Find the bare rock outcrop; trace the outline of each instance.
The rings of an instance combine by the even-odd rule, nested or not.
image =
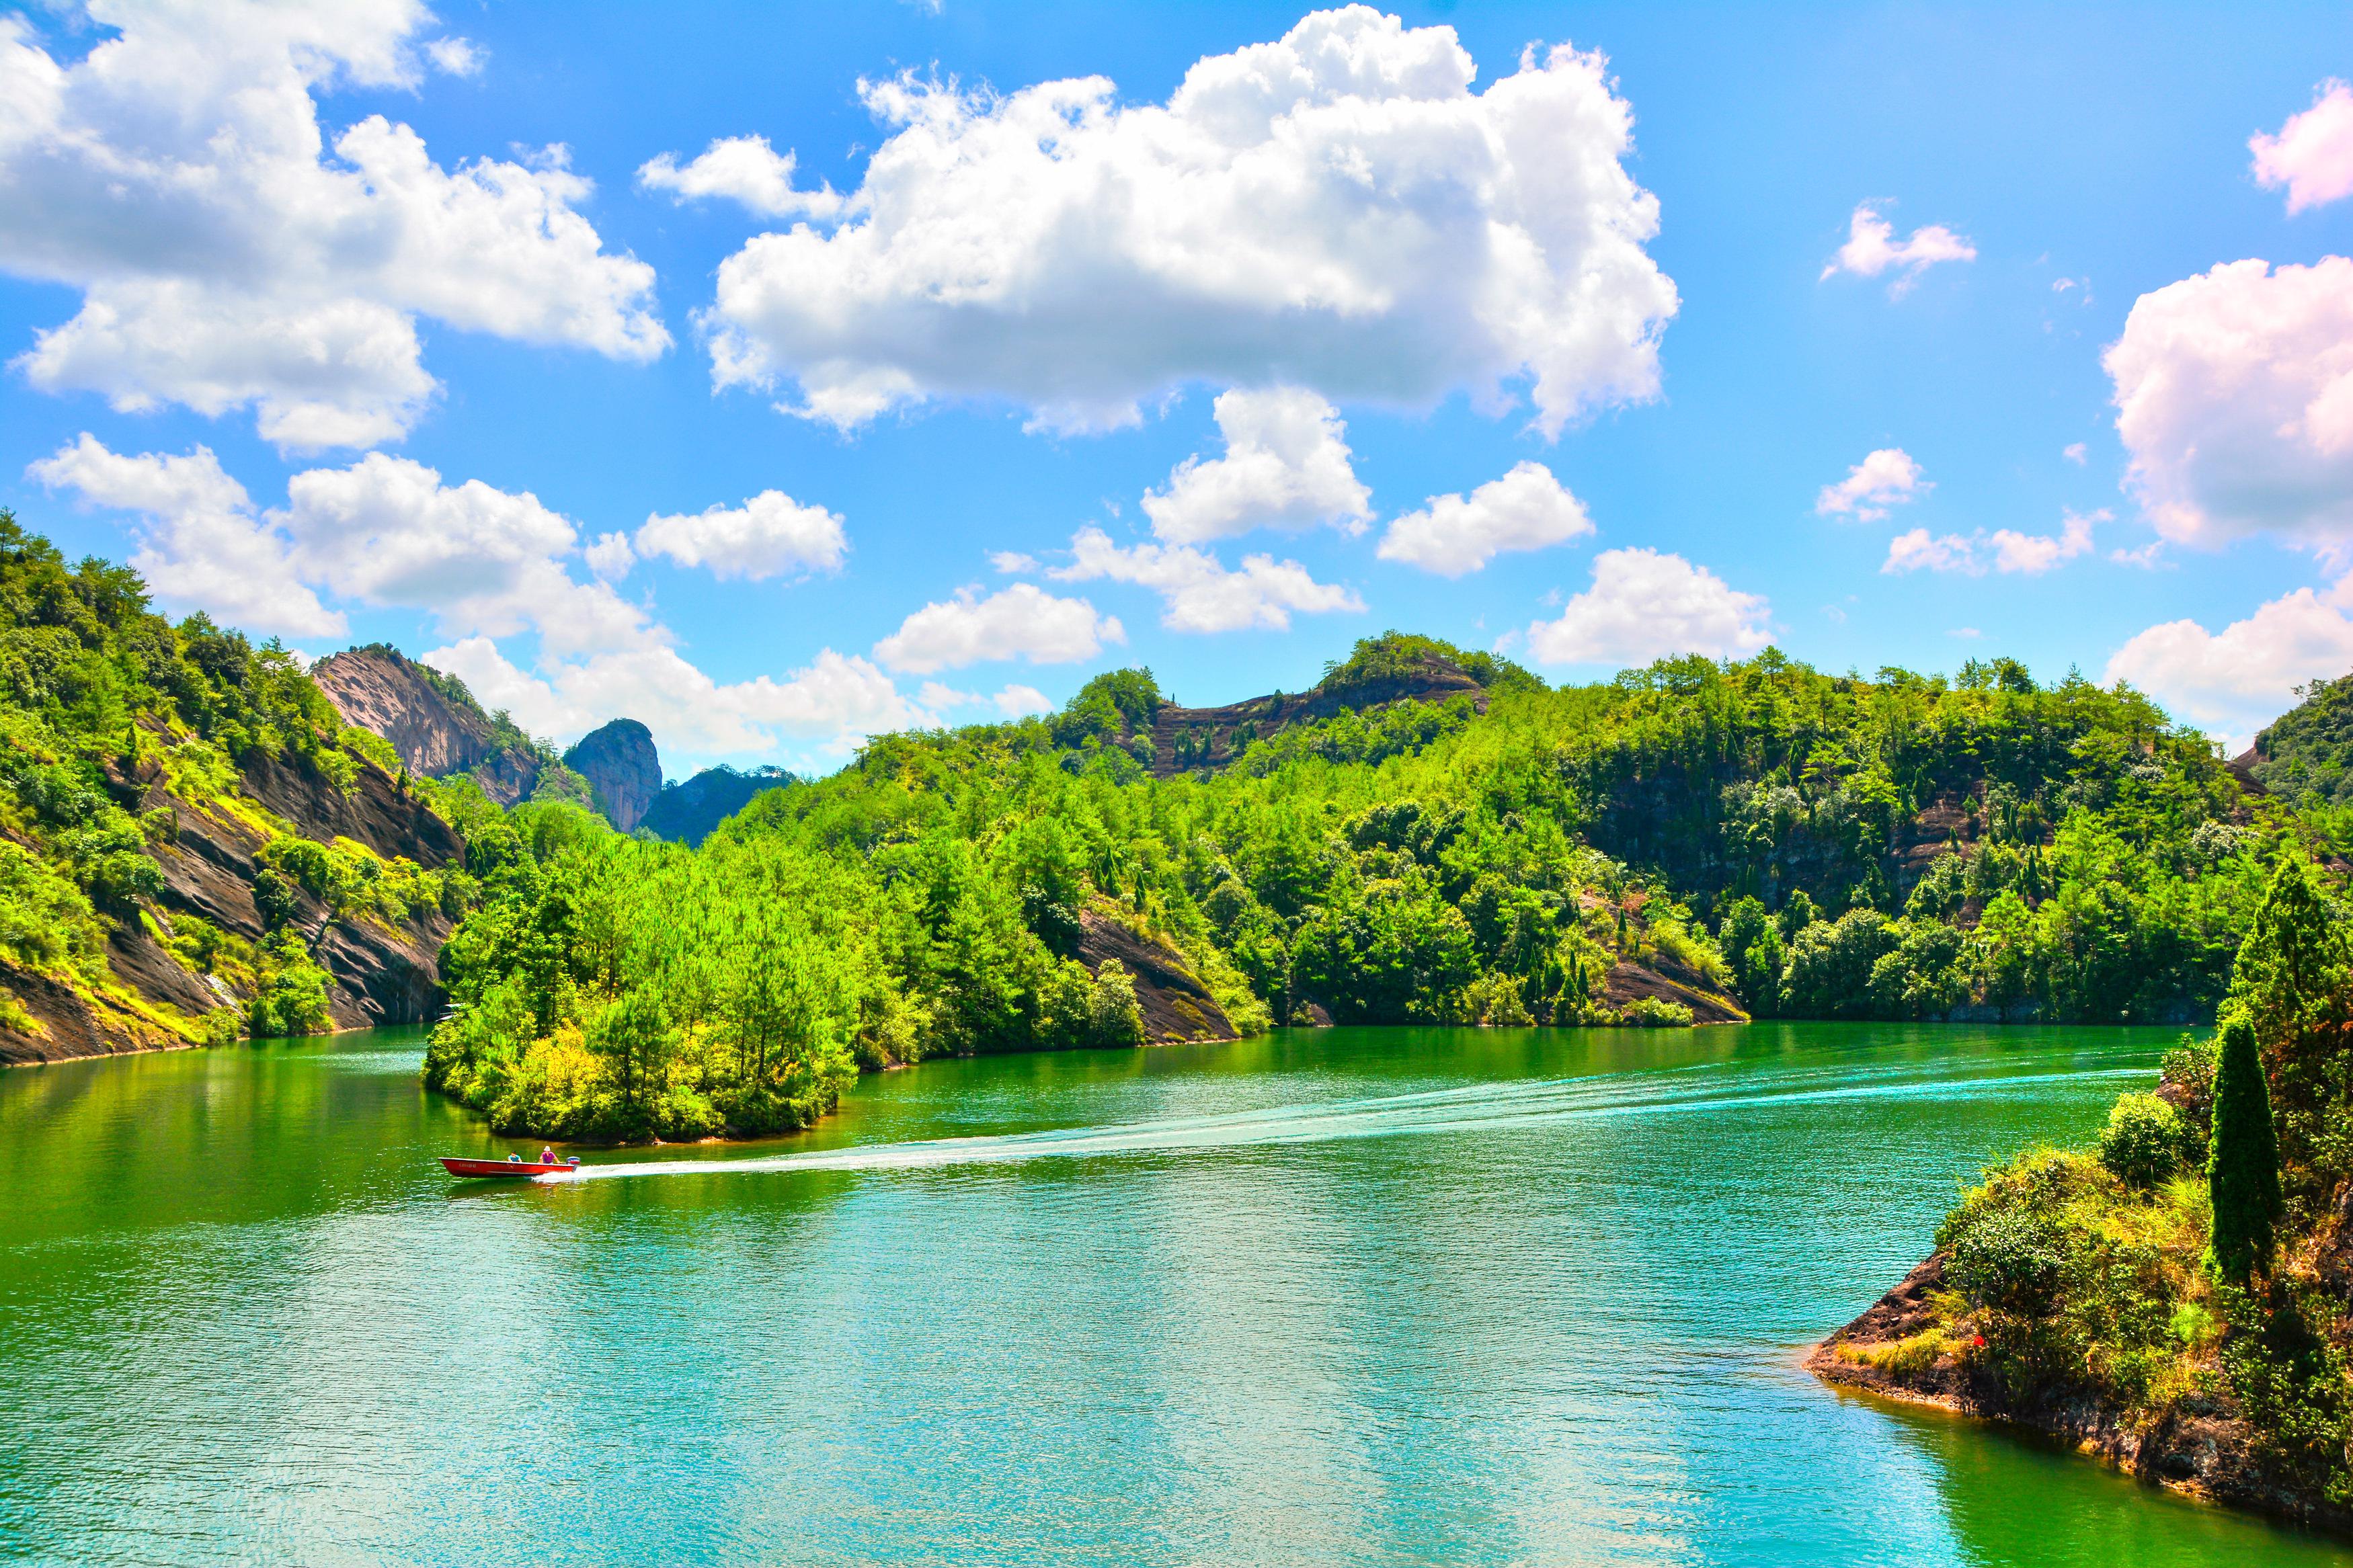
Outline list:
[[[1130,973],[1144,1016],[1145,1038],[1151,1044],[1232,1040],[1240,1037],[1210,992],[1194,973],[1184,956],[1164,943],[1135,932],[1121,921],[1092,910],[1082,915],[1079,958],[1092,972],[1107,959],[1116,959]]]
[[[638,826],[662,789],[663,778],[657,748],[648,727],[634,719],[617,719],[592,731],[565,753],[564,763],[586,780],[609,820],[624,833]]]
[[[412,773],[436,778],[471,770],[490,797],[505,805],[530,796],[541,765],[532,751],[506,737],[459,682],[433,671],[383,644],[349,649],[317,663],[310,675],[350,724],[384,737]]]
[[[1273,694],[1211,709],[1191,709],[1163,701],[1155,710],[1150,731],[1153,749],[1152,773],[1161,778],[1189,771],[1217,771],[1240,754],[1252,741],[1267,738],[1294,725],[1329,718],[1345,710],[1366,713],[1406,700],[1439,704],[1461,696],[1482,713],[1488,706],[1488,692],[1474,678],[1450,664],[1431,659],[1398,674],[1379,677],[1335,690],[1322,686],[1300,694]]]

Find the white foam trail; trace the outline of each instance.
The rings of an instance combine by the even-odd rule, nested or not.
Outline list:
[[[953,1166],[1514,1128],[1573,1119],[1662,1114],[1850,1100],[1894,1100],[2009,1094],[2059,1081],[2146,1076],[2147,1066],[2026,1073],[1924,1075],[1916,1065],[1857,1069],[1853,1066],[1743,1073],[1736,1082],[1724,1082],[1726,1063],[1662,1072],[1480,1084],[1440,1090],[1106,1126],[868,1145],[749,1159],[647,1162],[580,1167],[576,1174],[543,1175],[533,1180],[551,1184],[634,1176],[773,1173],[801,1171],[909,1170]]]

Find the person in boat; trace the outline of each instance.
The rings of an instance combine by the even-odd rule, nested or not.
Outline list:
[[[558,1163],[556,1156],[553,1153],[552,1146],[543,1146],[537,1163],[545,1165],[552,1165]]]

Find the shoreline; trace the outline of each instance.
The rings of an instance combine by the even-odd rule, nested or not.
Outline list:
[[[1887,1354],[1906,1341],[1917,1342],[1939,1327],[1934,1298],[1945,1291],[1945,1253],[1936,1251],[1857,1318],[1804,1352],[1798,1364],[1831,1388],[2037,1434],[2144,1486],[2342,1540],[2353,1539],[2353,1510],[2277,1487],[2262,1475],[2253,1431],[2227,1407],[2193,1408],[2187,1400],[2143,1426],[2131,1413],[2095,1397],[2055,1401],[2030,1408],[2012,1406],[1989,1373],[1947,1346],[1927,1356]]]

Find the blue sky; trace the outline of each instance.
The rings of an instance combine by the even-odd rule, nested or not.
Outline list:
[[[1949,670],[1974,655],[2137,682],[2223,739],[2243,740],[2305,680],[2353,669],[2353,16],[2342,8],[1460,5],[1328,15],[1264,5],[415,6],[398,0],[270,11],[113,2],[0,14],[0,501],[69,550],[139,560],[167,608],[203,609],[313,654],[379,637],[452,668],[559,742],[621,713],[650,722],[673,776],[712,760],[830,767],[868,731],[1057,704],[1096,670],[1139,662],[1195,704],[1306,685],[1356,637],[1393,626],[1504,649],[1556,679],[1590,679],[1679,647],[1733,656],[1769,640],[1818,666]]]

